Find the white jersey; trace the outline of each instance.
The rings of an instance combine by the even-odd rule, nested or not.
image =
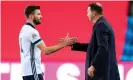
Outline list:
[[[22,28],[19,35],[19,40],[20,50],[21,60],[22,76],[34,75],[35,74],[40,74],[42,73],[41,64],[41,53],[40,49],[36,46],[38,44],[42,41],[37,30],[36,30],[32,24],[28,23],[26,23]]]

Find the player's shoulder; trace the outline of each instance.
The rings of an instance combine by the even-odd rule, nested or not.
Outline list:
[[[25,30],[23,31],[31,33],[34,32],[39,32],[37,30],[29,25],[25,25],[27,24],[23,25],[22,30]]]
[[[31,31],[35,29],[33,28],[29,25],[24,24],[22,28],[25,30]]]

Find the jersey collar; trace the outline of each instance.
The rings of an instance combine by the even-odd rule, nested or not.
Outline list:
[[[28,22],[26,22],[26,25],[28,25],[32,27],[33,28],[35,28],[35,26]]]

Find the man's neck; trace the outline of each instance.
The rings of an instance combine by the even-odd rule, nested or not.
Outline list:
[[[99,16],[95,16],[94,20],[91,21],[95,24],[100,17],[104,15],[97,15]]]
[[[27,21],[27,22],[32,24],[34,26],[36,25],[32,22],[34,21],[28,20]]]

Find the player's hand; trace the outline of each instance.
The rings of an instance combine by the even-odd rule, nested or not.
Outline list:
[[[94,66],[91,65],[88,69],[88,74],[91,78],[94,77],[94,73],[95,69]]]
[[[64,38],[60,38],[59,43],[60,43],[65,46],[69,46],[77,42],[77,37],[70,37],[68,33],[67,36]]]
[[[68,39],[68,40],[72,40],[73,44],[77,42],[78,38],[77,40],[77,37],[71,37],[69,38]],[[59,42],[61,43],[62,42],[66,39],[64,38],[60,38]],[[72,44],[71,43],[71,45],[72,45]]]

